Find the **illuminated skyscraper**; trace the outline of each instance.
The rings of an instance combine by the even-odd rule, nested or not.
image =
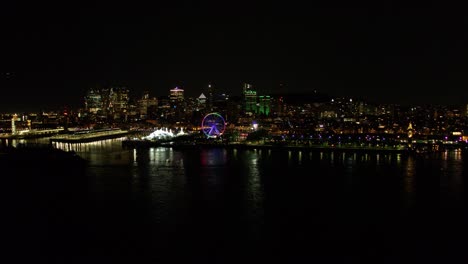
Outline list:
[[[268,116],[270,115],[271,103],[271,97],[267,95],[262,95],[258,97],[259,101],[258,108],[258,113],[263,115]]]
[[[171,103],[175,103],[180,102],[184,100],[184,90],[177,87],[174,87],[176,88],[170,90],[170,96],[169,96]]]
[[[156,112],[156,109],[158,102],[156,97],[150,98],[149,93],[150,92],[145,91],[142,98],[138,101],[139,114],[141,119],[147,119],[150,113],[148,112]],[[150,117],[152,117],[151,114]]]
[[[96,89],[89,89],[85,97],[85,110],[90,113],[96,114],[100,109],[101,111],[103,106],[102,101],[102,97],[100,91]]]
[[[129,91],[127,88],[121,87],[117,87],[119,88],[111,88],[110,97],[110,107],[112,112],[117,113],[124,113],[127,111],[129,102]]]
[[[129,99],[129,89],[122,87],[116,88],[111,88],[89,89],[85,97],[85,108],[87,112],[93,114],[114,115],[114,118],[119,118],[122,116],[124,116],[128,109]]]
[[[198,104],[201,105],[205,105],[206,103],[206,101],[207,97],[202,93],[197,99]]]
[[[253,89],[252,85],[247,83],[244,83],[243,88],[243,98],[244,110],[245,114],[251,115],[257,113],[257,91]]]
[[[276,115],[277,115],[281,116],[283,113],[284,103],[284,99],[281,95],[280,97],[276,99],[276,103],[275,106],[276,106],[274,111],[276,111]]]
[[[215,95],[215,90],[214,86],[210,83],[209,83],[207,88],[206,91],[206,104],[208,109],[212,110],[213,108],[214,99]]]

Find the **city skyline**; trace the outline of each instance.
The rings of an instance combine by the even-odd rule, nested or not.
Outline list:
[[[247,1],[178,0],[174,1],[129,2],[3,1],[0,10],[1,35],[0,64],[0,163],[4,198],[2,238],[6,241],[2,257],[21,263],[63,262],[82,263],[368,263],[466,263],[468,208],[467,197],[468,161],[468,19],[464,5],[437,1],[412,2],[397,0],[373,1]]]
[[[345,7],[317,6],[310,8],[275,4],[263,5],[257,3],[232,5],[228,10],[218,4],[166,3],[147,10],[143,7],[131,7],[117,5],[69,8],[39,4],[35,6],[22,6],[9,2],[2,12],[2,22],[7,26],[3,34],[6,46],[1,65],[1,83],[3,94],[0,99],[0,111],[20,110],[24,108],[36,109],[50,106],[81,105],[84,92],[91,87],[123,86],[133,90],[135,97],[147,90],[158,96],[165,95],[168,89],[178,86],[183,87],[189,96],[196,96],[210,82],[222,91],[239,96],[243,82],[251,83],[259,90],[271,93],[309,93],[315,90],[334,96],[353,96],[384,103],[419,104],[464,104],[468,103],[467,55],[464,49],[466,42],[462,10],[429,4],[423,7],[399,7],[394,0],[391,4],[367,4],[351,8]]]

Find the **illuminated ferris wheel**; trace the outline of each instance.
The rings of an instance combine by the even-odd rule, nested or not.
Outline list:
[[[224,133],[226,124],[224,118],[218,113],[209,113],[203,118],[201,127],[204,134],[209,138],[215,138],[220,136]]]

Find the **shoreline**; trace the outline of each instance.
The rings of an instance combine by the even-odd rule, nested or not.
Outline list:
[[[123,140],[122,143],[122,147],[127,148],[146,148],[163,147],[172,148],[176,150],[184,150],[208,148],[242,149],[256,149],[279,150],[289,150],[312,151],[322,151],[359,152],[375,152],[398,153],[408,153],[413,151],[403,148],[382,148],[374,147],[376,148],[362,147],[335,147],[323,146],[304,146],[282,145],[267,145],[245,144],[235,143],[237,144],[212,144],[208,143],[202,144],[189,143],[185,144],[171,144],[168,142],[140,141]]]
[[[132,133],[131,131],[121,130],[117,130],[115,131],[93,132],[89,134],[85,134],[75,135],[76,134],[51,137],[50,140],[51,143],[57,142],[62,143],[84,143],[97,141],[122,137],[126,136]]]

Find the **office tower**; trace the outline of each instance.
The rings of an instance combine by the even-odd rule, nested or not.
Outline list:
[[[207,100],[207,97],[202,93],[197,99],[197,103],[200,105],[205,105]]]
[[[95,114],[99,111],[102,110],[102,97],[100,91],[97,89],[89,89],[85,97],[85,111],[89,113]]]
[[[256,90],[254,90],[251,84],[245,83],[243,85],[243,103],[244,109],[243,109],[245,114],[252,115],[257,113],[257,94]]]
[[[271,103],[271,97],[268,95],[262,95],[258,97],[259,104],[258,102],[258,113],[263,115],[268,116],[270,115]]]
[[[170,94],[169,96],[171,103],[175,103],[182,102],[184,99],[184,90],[179,88],[180,87],[175,87],[175,88],[170,90]]]
[[[110,108],[113,113],[121,114],[127,112],[129,103],[129,91],[127,88],[121,87],[117,87],[119,88],[111,88],[110,93]]]

